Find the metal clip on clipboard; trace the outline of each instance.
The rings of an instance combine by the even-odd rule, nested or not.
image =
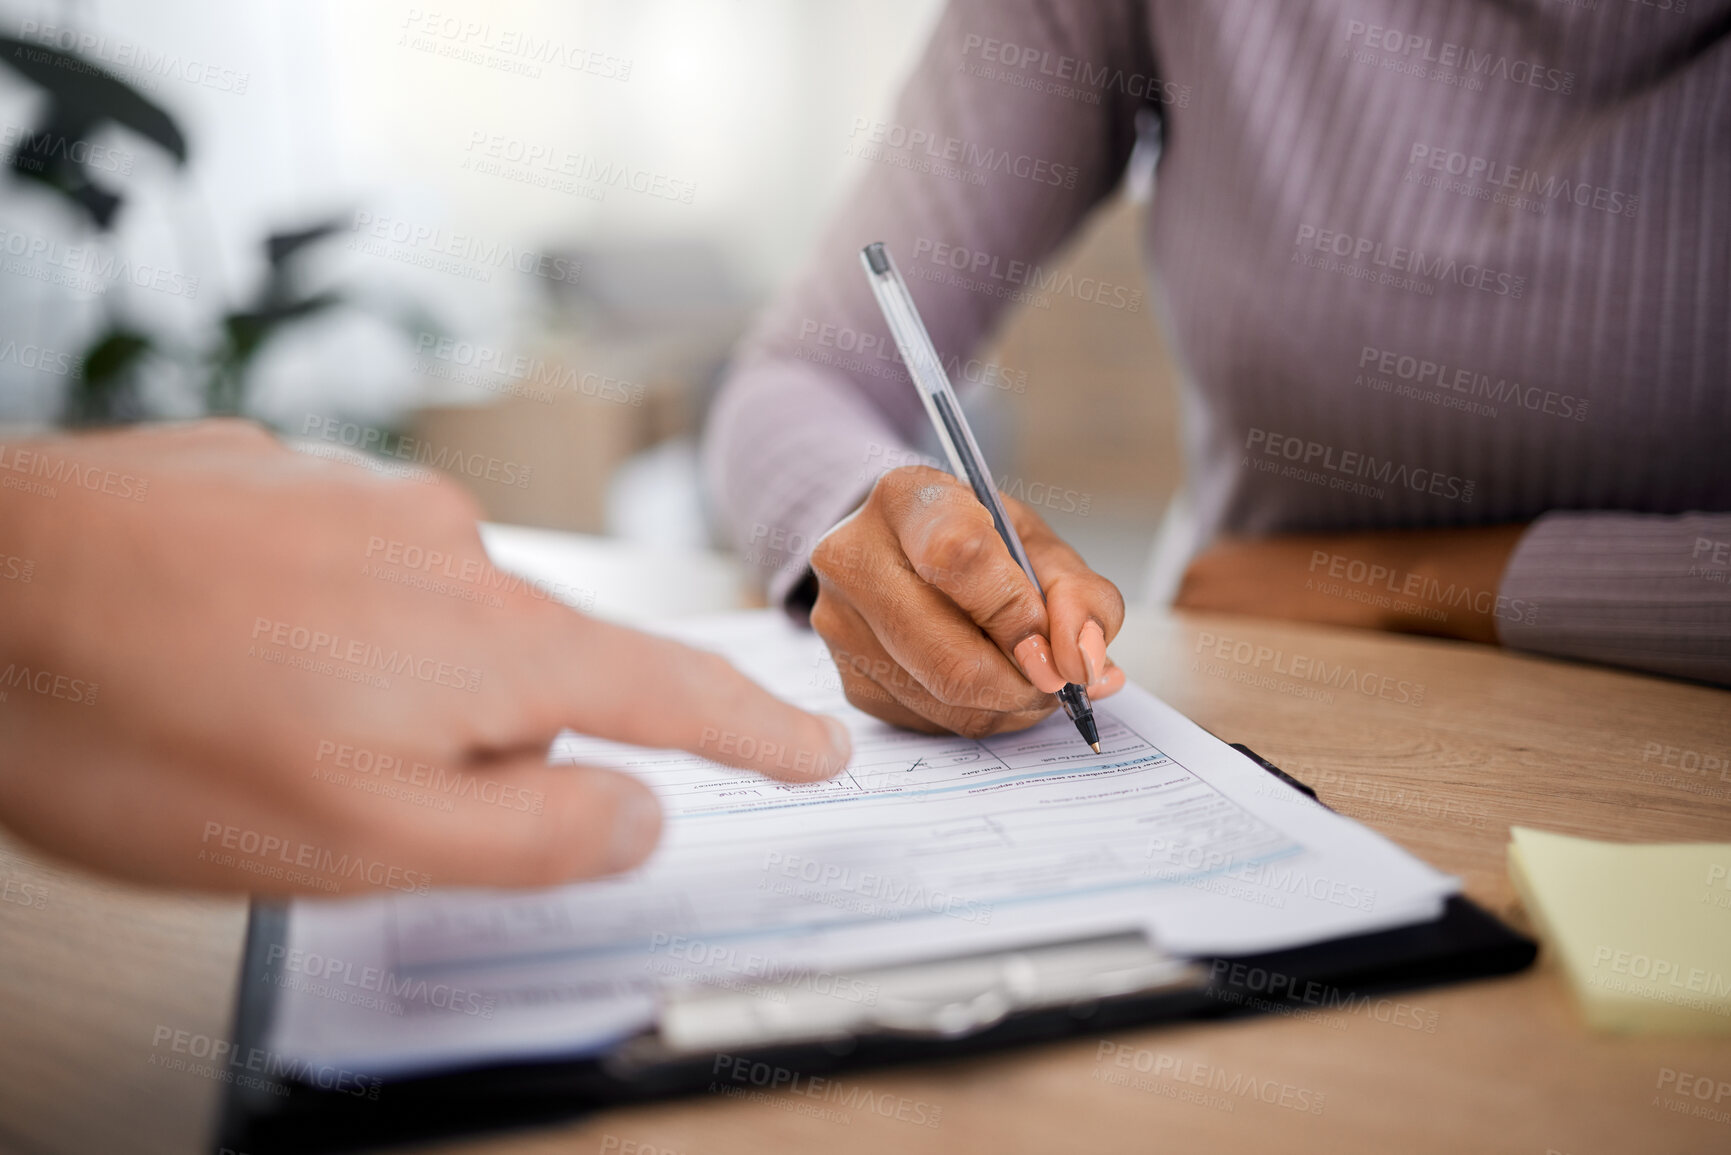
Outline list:
[[[1011,1015],[1128,996],[1204,991],[1210,984],[1206,967],[1159,952],[1142,934],[1133,932],[871,969],[836,977],[829,992],[818,991],[802,976],[741,991],[698,985],[669,988],[663,995],[656,1030],[627,1041],[612,1058],[620,1067],[629,1068],[720,1052],[743,1052],[772,1047],[833,1043],[872,1035],[951,1040],[987,1030]],[[1231,746],[1289,786],[1315,800],[1316,793],[1240,743]],[[872,992],[873,997],[852,1001],[832,993],[842,985]]]
[[[1129,995],[1203,989],[1208,981],[1206,968],[1159,952],[1138,932],[859,971],[840,976],[823,991],[800,977],[739,991],[698,986],[670,989],[661,1006],[658,1029],[627,1044],[626,1063],[657,1062],[687,1056],[836,1041],[870,1034],[952,1039],[985,1030],[1013,1014]],[[837,988],[866,992],[859,1000],[837,996]]]

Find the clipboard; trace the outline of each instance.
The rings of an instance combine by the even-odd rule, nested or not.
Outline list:
[[[1432,922],[1248,956],[1180,960],[1162,956],[1137,935],[1118,935],[862,972],[883,995],[871,1009],[837,1001],[765,1001],[760,995],[700,990],[670,999],[655,1030],[629,1039],[599,1057],[497,1063],[382,1080],[340,1077],[315,1081],[273,1075],[270,1063],[228,1082],[211,1147],[219,1155],[322,1155],[566,1121],[602,1108],[703,1093],[738,1094],[811,1084],[841,1070],[940,1060],[1159,1023],[1350,1008],[1388,992],[1519,972],[1535,960],[1538,945],[1458,894]],[[263,1055],[275,1007],[280,960],[289,918],[286,904],[255,901],[250,911],[231,1035],[234,1055]],[[1316,800],[1316,792],[1239,743],[1231,746],[1292,788]]]

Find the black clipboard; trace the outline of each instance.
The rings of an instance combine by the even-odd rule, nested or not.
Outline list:
[[[976,1030],[946,1036],[878,1034],[699,1055],[662,1056],[626,1045],[601,1058],[499,1063],[388,1080],[335,1078],[325,1086],[271,1074],[270,1063],[232,1065],[212,1145],[218,1155],[312,1155],[343,1152],[572,1120],[597,1109],[705,1092],[716,1085],[719,1063],[735,1075],[742,1064],[774,1072],[778,1083],[826,1076],[843,1069],[932,1061],[1163,1022],[1326,1010],[1387,992],[1513,973],[1532,964],[1538,946],[1458,894],[1432,922],[1257,955],[1197,960],[1207,974],[1203,983],[1011,1012]],[[250,912],[233,1025],[231,1056],[264,1056],[279,980],[270,949],[284,943],[288,911],[280,903],[254,902]],[[1296,790],[1316,800],[1315,791],[1236,742],[1232,747]]]

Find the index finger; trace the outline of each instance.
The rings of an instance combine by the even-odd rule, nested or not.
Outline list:
[[[1114,639],[1124,620],[1123,597],[1113,582],[1092,570],[1081,556],[1036,515],[1018,503],[1006,502],[1045,593],[1052,651],[1059,673],[1069,682],[1092,688],[1103,687],[1111,676],[1105,646]]]
[[[768,693],[720,655],[588,617],[561,605],[542,605],[551,625],[536,648],[540,657],[521,682],[506,689],[524,695],[535,732],[550,734],[566,726],[583,733],[645,747],[683,749],[710,759],[787,782],[829,778],[844,768],[851,755],[851,738],[839,719],[805,711]]]

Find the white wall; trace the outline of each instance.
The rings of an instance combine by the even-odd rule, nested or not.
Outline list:
[[[115,248],[129,260],[200,278],[196,299],[127,286],[82,293],[45,281],[40,261],[0,272],[0,339],[76,349],[109,307],[177,328],[189,338],[259,275],[263,233],[332,213],[368,212],[438,238],[540,251],[555,243],[696,238],[717,245],[750,290],[765,292],[799,259],[835,198],[857,171],[841,153],[853,118],[883,110],[935,17],[940,0],[461,0],[416,5],[329,0],[85,0],[81,3],[12,0],[0,8],[0,27],[10,34],[53,27],[89,37],[85,52],[139,82],[184,125],[194,152],[187,174],[173,177],[144,144],[116,133],[108,141],[135,159]],[[311,329],[270,358],[270,404],[386,414],[417,396],[405,348],[382,327],[352,319]],[[331,275],[420,299],[467,336],[507,344],[518,337],[536,279],[504,271],[486,282],[406,264],[429,242],[344,254]],[[495,137],[562,156],[561,150],[666,178],[669,190],[695,186],[688,203],[611,187],[599,201],[464,169]],[[0,188],[0,227],[39,242],[78,243],[83,230],[45,194],[6,178]],[[0,356],[0,420],[45,416],[64,382]],[[33,124],[31,89],[0,71],[0,124]],[[587,71],[512,53],[527,38],[553,44]]]

